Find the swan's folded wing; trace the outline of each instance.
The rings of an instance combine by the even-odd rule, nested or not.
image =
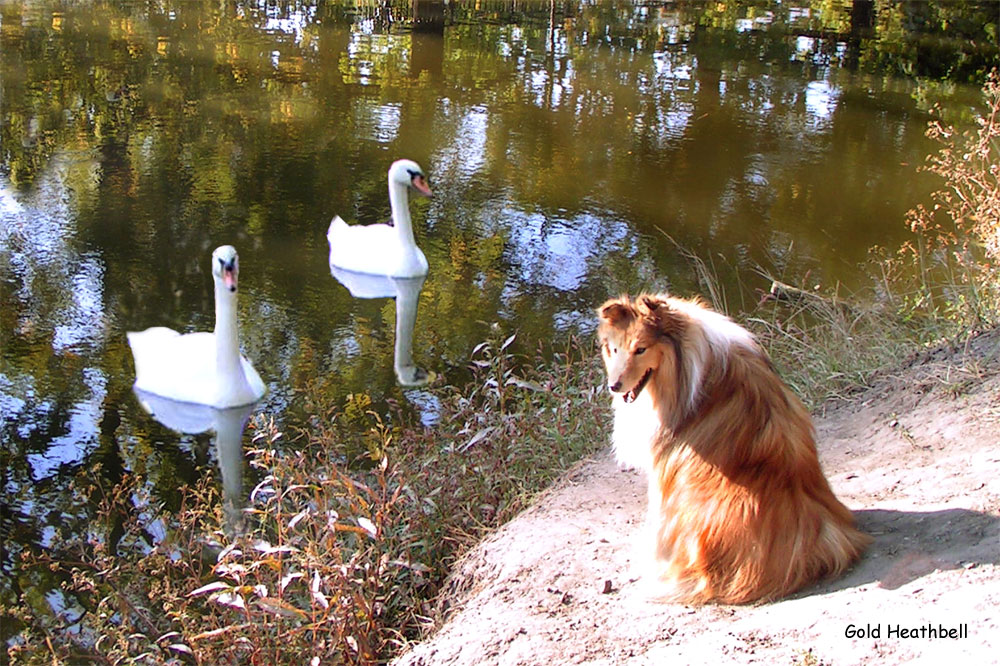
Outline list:
[[[327,234],[328,241],[332,244],[338,233],[341,233],[341,229],[348,226],[344,220],[338,215],[332,219]]]
[[[249,360],[245,357],[241,356],[241,363],[246,380],[251,392],[253,401],[259,400],[266,394],[267,388],[260,376]]]
[[[170,399],[203,404],[215,404],[217,391],[217,379],[215,375],[215,345],[214,334],[206,332],[191,333],[182,335],[169,329],[155,328],[138,333],[129,333],[128,337],[135,361],[136,371],[135,387]]]
[[[359,225],[348,225],[339,218],[335,218],[328,233],[330,248],[329,262],[333,266],[356,272],[380,275],[391,275],[399,265],[401,253],[398,236],[394,228],[385,224]]]
[[[177,331],[164,327],[154,327],[138,332],[127,332],[126,336],[133,355],[137,384],[143,379],[153,376],[154,368],[158,366],[159,349],[160,350],[181,335]]]

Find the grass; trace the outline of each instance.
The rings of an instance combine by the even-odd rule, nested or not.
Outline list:
[[[484,534],[512,517],[569,465],[606,445],[610,416],[593,342],[568,339],[561,348],[537,353],[554,360],[542,367],[510,353],[512,338],[498,330],[473,351],[474,380],[462,388],[440,388],[440,420],[433,430],[374,413],[355,395],[343,404],[314,403],[316,426],[291,440],[263,416],[253,420],[253,447],[247,454],[262,478],[250,494],[239,531],[231,530],[212,474],[185,491],[180,511],[162,515],[143,493],[141,480],[129,477],[110,490],[96,483],[78,488],[82,501],[98,502],[106,522],[96,521],[87,537],[58,544],[58,556],[36,556],[21,567],[45,567],[65,574],[68,590],[84,610],[71,626],[49,626],[22,607],[0,609],[0,617],[24,627],[7,656],[13,664],[363,664],[384,662],[427,627],[451,564]],[[935,124],[929,130],[942,146],[925,167],[944,180],[931,208],[916,207],[908,217],[915,240],[898,253],[876,252],[871,259],[872,284],[865,293],[810,292],[760,305],[745,321],[767,347],[789,384],[813,405],[868,384],[873,371],[927,344],[996,324],[1000,310],[998,190],[1000,87],[994,74],[985,88],[988,108],[977,133],[962,136]],[[150,546],[143,536],[156,521],[170,526],[165,537]],[[367,464],[344,466],[344,451],[367,451]],[[802,663],[815,663],[813,654],[802,654]],[[122,525],[111,516],[127,516]]]
[[[750,315],[746,323],[764,343],[786,381],[813,407],[831,398],[842,397],[868,384],[875,370],[896,364],[916,350],[945,341],[959,341],[978,331],[996,326],[1000,320],[1000,103],[1000,79],[994,71],[984,88],[986,111],[979,119],[979,130],[962,134],[937,122],[930,123],[927,134],[939,143],[939,151],[929,156],[923,169],[940,177],[941,187],[933,194],[930,208],[918,205],[906,215],[913,239],[894,253],[878,248],[872,250],[867,272],[872,278],[867,290],[844,295],[835,290],[803,290],[800,298],[768,303]]]
[[[262,478],[250,494],[238,534],[232,531],[211,473],[185,492],[181,510],[172,515],[138,515],[132,509],[143,486],[131,477],[107,492],[96,483],[80,490],[83,496],[98,498],[101,516],[131,516],[126,524],[95,524],[88,540],[60,544],[61,556],[25,561],[21,566],[57,568],[71,580],[70,591],[87,610],[71,629],[44,626],[19,609],[4,609],[5,616],[24,625],[19,644],[8,651],[12,664],[102,663],[107,664],[364,664],[385,662],[426,627],[451,563],[489,530],[510,519],[566,468],[607,443],[608,402],[598,388],[603,382],[592,343],[569,339],[559,350],[538,350],[555,361],[540,369],[508,352],[513,338],[497,331],[473,352],[474,381],[462,389],[442,388],[440,423],[434,430],[403,423],[389,427],[376,412],[360,410],[355,395],[340,405],[315,405],[324,418],[292,442],[261,414],[252,421],[253,446],[246,454]],[[170,535],[152,548],[132,548],[156,520],[170,523]],[[344,466],[343,451],[368,451],[368,464]],[[110,543],[114,531],[122,534],[113,548]]]

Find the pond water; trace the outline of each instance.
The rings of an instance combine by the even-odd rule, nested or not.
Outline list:
[[[212,329],[214,319],[209,259],[214,247],[231,243],[239,249],[241,343],[270,389],[259,408],[290,427],[306,421],[301,392],[317,390],[336,400],[367,393],[378,410],[392,399],[433,427],[436,386],[400,387],[394,367],[399,293],[400,330],[416,364],[461,385],[471,350],[496,322],[524,353],[543,339],[593,331],[593,307],[621,291],[668,288],[684,295],[706,291],[685,252],[694,252],[711,266],[733,312],[748,309],[767,282],[757,270],[826,285],[857,285],[869,246],[900,243],[905,211],[924,199],[934,183],[915,170],[932,146],[923,134],[934,102],[951,121],[969,123],[979,98],[976,80],[996,57],[996,31],[988,31],[990,3],[964,3],[956,16],[913,17],[934,8],[878,9],[871,3],[455,2],[431,9],[431,21],[413,31],[408,3],[195,3],[166,0],[155,3],[0,2],[2,150],[0,165],[0,394],[4,538],[2,602],[35,585],[39,613],[65,605],[56,592],[16,568],[20,549],[46,549],[57,530],[82,530],[96,509],[74,496],[73,479],[98,472],[111,481],[128,471],[144,474],[154,498],[196,478],[200,465],[219,464],[239,476],[239,427],[245,414],[226,421],[227,452],[210,447],[210,422],[161,407],[153,419],[132,390],[134,371],[124,332],[162,325],[184,331]],[[385,287],[376,298],[357,298],[329,269],[326,229],[334,214],[359,224],[383,221],[389,214],[385,171],[402,156],[418,161],[429,177],[434,197],[411,199],[415,235],[431,267],[423,284]],[[944,25],[952,26],[925,39],[914,30]]]

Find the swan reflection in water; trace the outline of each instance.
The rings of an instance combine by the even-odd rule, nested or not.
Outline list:
[[[197,434],[213,430],[215,435],[216,454],[221,473],[223,486],[223,508],[228,529],[232,535],[238,532],[242,523],[242,511],[245,501],[242,492],[243,454],[242,437],[246,425],[258,403],[236,407],[220,409],[198,404],[176,401],[136,388],[135,393],[142,407],[160,423],[170,429],[183,434]]]
[[[405,387],[418,387],[426,385],[434,380],[435,373],[416,366],[413,360],[413,339],[419,296],[426,277],[399,278],[362,273],[342,269],[331,264],[331,274],[357,298],[367,299],[378,298],[394,298],[396,302],[394,359],[394,369],[398,383]]]

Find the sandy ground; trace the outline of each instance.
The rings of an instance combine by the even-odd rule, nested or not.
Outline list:
[[[876,539],[861,561],[843,577],[816,585],[790,598],[762,606],[691,606],[657,603],[644,596],[643,583],[630,577],[645,504],[645,479],[637,473],[619,470],[608,452],[579,465],[528,510],[482,542],[457,566],[442,604],[444,621],[424,642],[413,645],[395,664],[411,666],[474,664],[793,664],[812,665],[932,663],[1000,664],[1000,331],[976,337],[961,349],[944,348],[918,356],[897,370],[880,374],[874,388],[825,408],[815,415],[822,463],[838,496],[855,511],[860,527]],[[907,637],[900,629],[920,631],[921,626],[964,633],[959,637]],[[868,632],[850,636],[851,628]]]

